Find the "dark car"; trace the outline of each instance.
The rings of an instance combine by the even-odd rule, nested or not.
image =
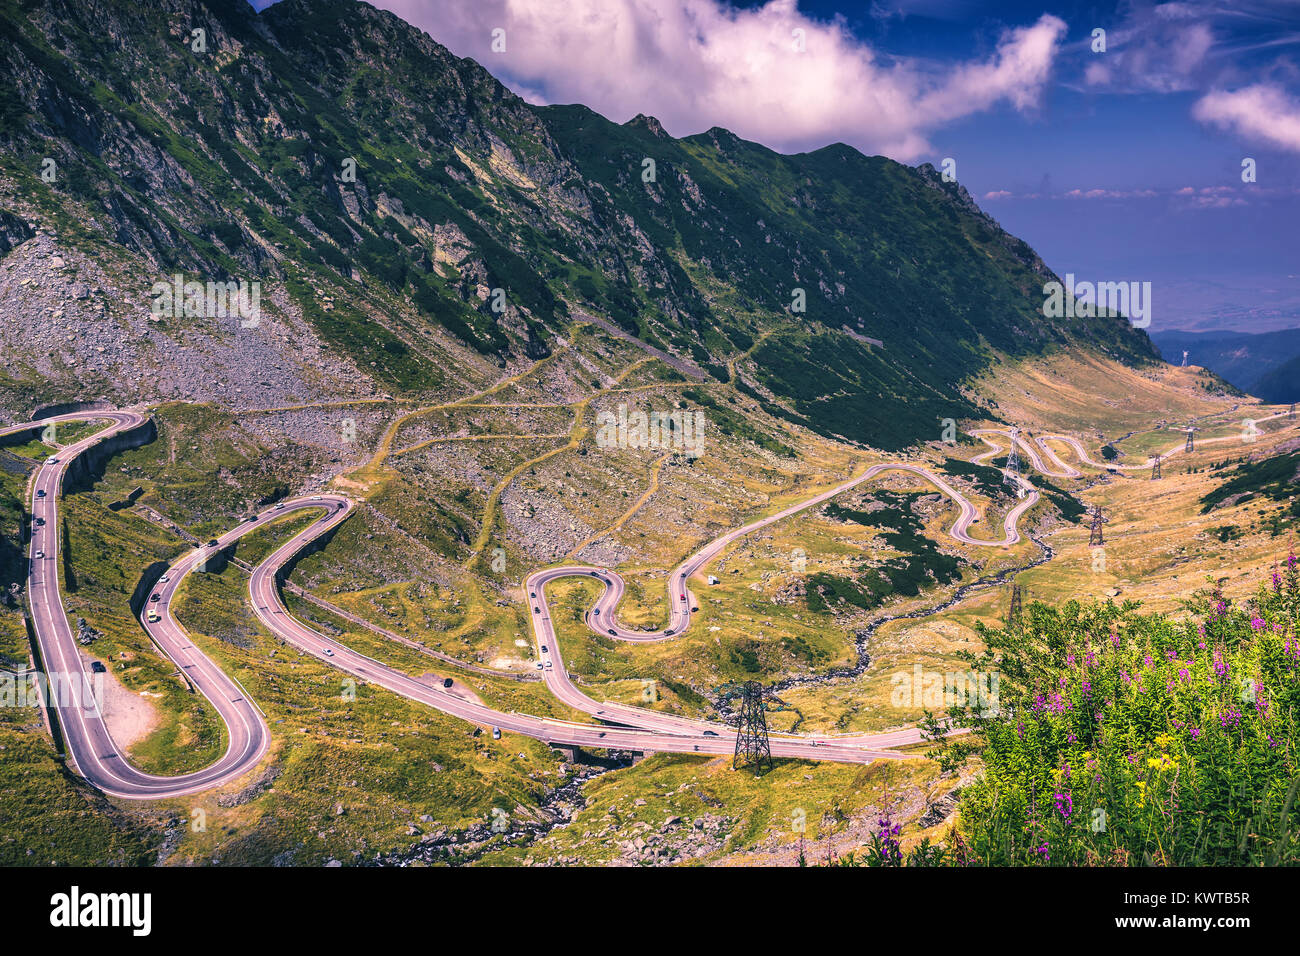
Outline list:
[[[608,629],[608,633],[612,635],[616,635],[617,633],[616,629],[612,628]]]
[[[218,547],[220,542],[216,539],[213,539],[208,542],[208,547]]]
[[[534,609],[534,613],[540,613],[540,609],[539,606],[535,606]]]
[[[91,670],[95,673],[106,673],[106,666],[100,661],[93,661],[91,664]]]
[[[698,612],[699,610],[698,606],[694,606],[691,608],[691,612],[694,613]]]
[[[672,629],[668,629],[664,632],[666,637],[674,634],[676,630]]]
[[[38,517],[35,520],[35,525],[38,527],[44,526],[46,522],[44,518]]]
[[[453,686],[453,678],[444,678],[442,687],[449,688]]]
[[[150,602],[157,602],[161,599],[159,593],[153,593],[150,597]]]
[[[703,735],[716,737],[719,735],[714,732],[709,730],[705,730]]]
[[[36,498],[42,498],[46,497],[46,491],[43,489],[38,489],[36,493]]]
[[[536,598],[536,593],[534,592],[530,592],[530,598]]]

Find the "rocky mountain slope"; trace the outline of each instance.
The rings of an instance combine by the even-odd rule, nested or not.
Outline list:
[[[0,405],[38,389],[63,398],[92,387],[115,396],[219,398],[236,405],[383,393],[420,397],[477,385],[549,352],[573,315],[595,315],[738,386],[775,414],[827,434],[898,448],[934,431],[935,419],[975,414],[976,404],[960,385],[997,359],[1078,346],[1137,364],[1157,357],[1145,335],[1117,316],[1054,325],[1038,312],[1048,271],[1027,245],[1002,231],[957,183],[840,145],[785,157],[719,129],[677,140],[646,116],[619,126],[580,106],[535,108],[404,21],[353,0],[283,0],[259,15],[240,0],[6,2],[0,68],[16,81],[0,95],[0,193],[9,212],[0,224],[2,343],[16,358],[0,382]],[[151,286],[179,274],[187,281],[260,281],[263,316],[255,328],[221,316],[151,315]]]

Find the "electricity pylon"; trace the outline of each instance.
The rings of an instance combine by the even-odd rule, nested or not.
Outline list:
[[[752,766],[756,776],[761,776],[764,771],[774,769],[766,720],[766,692],[759,681],[748,681],[736,686],[731,692],[724,690],[724,696],[738,696],[740,701],[739,718],[733,764],[733,769]]]
[[[1099,506],[1094,506],[1090,531],[1090,537],[1089,546],[1091,547],[1104,545],[1103,525],[1108,519],[1104,518]]]

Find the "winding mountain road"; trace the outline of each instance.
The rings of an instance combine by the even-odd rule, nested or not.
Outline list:
[[[689,628],[695,608],[689,581],[738,538],[822,503],[885,472],[902,470],[928,481],[960,507],[950,532],[954,539],[981,547],[1010,547],[1021,540],[1017,522],[1039,499],[1031,483],[1015,475],[1025,497],[1005,515],[1000,540],[975,538],[968,531],[979,515],[973,504],[941,477],[920,465],[886,462],[869,467],[859,476],[716,538],[684,560],[668,576],[669,621],[661,631],[638,631],[619,624],[616,610],[627,587],[617,572],[582,564],[538,570],[526,578],[530,614],[546,685],[559,701],[602,722],[591,724],[500,711],[390,667],[325,636],[293,617],[284,604],[277,577],[295,555],[346,520],[357,507],[352,499],[334,493],[295,498],[268,507],[209,544],[184,555],[160,578],[142,623],[152,640],[178,667],[194,688],[209,700],[226,727],[227,749],[220,759],[200,771],[168,778],[149,774],[131,765],[110,735],[95,694],[49,702],[63,730],[69,760],[86,779],[107,794],[132,800],[175,797],[227,784],[256,768],[268,750],[270,737],[262,712],[239,684],[196,647],[170,610],[177,590],[190,573],[244,535],[290,513],[311,509],[323,512],[253,569],[247,587],[253,613],[276,638],[354,677],[466,721],[532,737],[557,746],[724,755],[734,752],[736,731],[727,724],[657,712],[644,708],[594,700],[576,687],[564,667],[545,590],[548,584],[565,577],[597,578],[604,588],[585,618],[592,631],[630,642],[657,642],[679,636]],[[70,421],[107,421],[108,427],[61,450],[37,468],[32,481],[33,530],[27,589],[44,672],[72,684],[93,680],[62,605],[59,583],[58,498],[69,463],[98,442],[145,423],[145,414],[131,409],[72,413],[0,429],[2,436]],[[920,741],[920,732],[911,728],[876,734],[803,735],[772,733],[770,741],[772,756],[857,763],[905,757],[891,749]],[[1060,478],[1080,475],[1052,452],[1045,439],[1067,442],[1083,463],[1105,469],[1069,436],[1039,436],[1032,445],[1016,432],[991,429],[972,432],[994,447],[983,459],[1001,450],[985,436],[997,434],[1020,444],[1037,470]],[[1048,468],[1039,451],[1051,458],[1056,467]]]
[[[50,689],[44,696],[63,732],[67,757],[82,776],[108,795],[137,799],[162,799],[206,790],[236,778],[258,763],[269,746],[269,731],[260,713],[238,685],[189,641],[188,636],[166,610],[149,632],[161,649],[180,667],[196,690],[210,701],[225,725],[228,745],[222,757],[199,772],[167,777],[149,774],[131,765],[110,736],[95,688],[99,680],[79,650],[75,633],[63,608],[59,584],[59,499],[64,475],[75,458],[102,440],[145,423],[143,413],[126,410],[73,413],[0,429],[0,436],[72,421],[108,421],[110,426],[57,452],[37,468],[32,479],[32,530],[27,592],[44,675]],[[168,597],[204,553],[195,551],[172,567],[170,584],[165,586]]]

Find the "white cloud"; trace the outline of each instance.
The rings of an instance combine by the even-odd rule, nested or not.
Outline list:
[[[1171,3],[1153,8],[1138,6],[1130,8],[1125,22],[1107,30],[1107,50],[1103,53],[1085,53],[1086,63],[1083,69],[1085,88],[1120,93],[1169,93],[1195,89],[1201,86],[1217,36],[1207,20],[1213,12],[1184,4]]]
[[[1061,19],[1044,14],[1036,23],[1006,31],[989,58],[937,69],[915,61],[886,58],[856,38],[842,21],[822,22],[799,13],[796,0],[774,0],[756,9],[735,9],[717,0],[379,0],[381,5],[423,29],[458,55],[473,57],[514,88],[551,103],[581,102],[618,122],[640,113],[655,115],[677,137],[719,126],[782,151],[816,148],[838,140],[909,162],[929,151],[928,134],[944,125],[1003,103],[1023,112],[1036,107],[1067,28]],[[506,53],[492,53],[492,29],[505,29]],[[795,30],[803,30],[804,52],[795,50]]]
[[[1287,150],[1300,152],[1300,103],[1290,97],[1277,85],[1260,83],[1234,91],[1216,90],[1204,95],[1193,107],[1193,116],[1199,121],[1233,131],[1244,139],[1258,141]]]

